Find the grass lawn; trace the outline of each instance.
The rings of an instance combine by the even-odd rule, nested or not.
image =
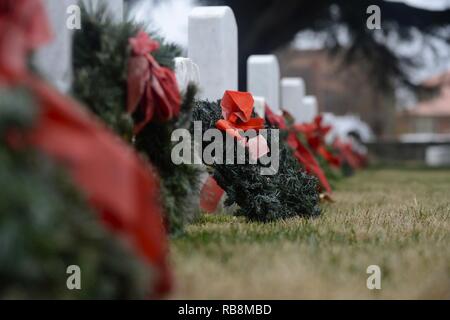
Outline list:
[[[450,170],[404,169],[372,169],[340,182],[336,187],[335,197],[336,203],[323,205],[323,215],[316,219],[293,219],[269,224],[249,223],[242,219],[223,215],[205,216],[195,224],[190,226],[185,234],[172,239],[171,247],[176,279],[176,288],[172,298],[195,299],[319,299],[426,298],[450,298]],[[378,265],[382,269],[381,290],[368,290],[366,286],[367,275],[366,270],[369,265]]]

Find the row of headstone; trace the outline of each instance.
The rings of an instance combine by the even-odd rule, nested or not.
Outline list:
[[[188,49],[188,56],[191,63],[197,65],[200,72],[200,99],[214,101],[221,98],[225,90],[237,90],[238,84],[238,38],[237,25],[233,12],[229,7],[223,6],[213,7],[197,7],[189,14]],[[255,98],[255,112],[263,117],[266,103],[274,113],[281,115],[283,110],[289,111],[297,122],[311,122],[318,113],[317,99],[312,96],[305,96],[305,84],[301,78],[286,78],[280,79],[280,69],[278,60],[275,55],[253,55],[248,58],[247,65],[247,89]]]
[[[189,82],[195,82],[200,88],[199,98],[214,101],[221,98],[225,90],[238,90],[238,38],[237,25],[233,11],[227,6],[195,7],[189,15],[188,36],[188,58],[177,58],[175,62],[177,80],[181,90],[185,90]],[[317,113],[317,100],[313,97],[305,96],[305,84],[301,78],[288,78],[280,79],[280,71],[278,59],[273,55],[253,55],[248,58],[247,65],[247,90],[255,96],[255,112],[263,118],[266,104],[277,114],[281,114],[283,109],[291,113],[297,122],[310,122]],[[44,0],[46,8],[54,34],[53,41],[36,52],[34,62],[39,72],[49,81],[62,92],[68,92],[71,86],[72,74],[72,38],[73,30],[67,27],[67,21],[70,14],[77,14],[72,10],[74,5],[79,4],[78,0]],[[119,22],[124,20],[124,0],[82,0],[88,10],[95,10],[103,5],[113,19]]]

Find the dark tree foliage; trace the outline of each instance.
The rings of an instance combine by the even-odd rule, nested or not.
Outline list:
[[[236,204],[240,207],[235,214],[244,216],[251,220],[265,222],[297,216],[316,216],[320,214],[318,189],[316,179],[306,174],[300,167],[288,148],[281,146],[279,169],[275,175],[261,175],[260,171],[262,164],[251,164],[247,161],[245,165],[237,164],[238,148],[243,148],[235,142],[234,151],[235,159],[234,164],[215,164],[211,165],[213,176],[219,185],[226,191],[227,197],[225,205],[229,206]],[[202,128],[203,132],[211,128],[216,128],[215,123],[222,118],[220,102],[198,101],[194,110],[194,121],[202,121]],[[248,149],[244,155],[248,160]],[[270,145],[270,134],[268,140]]]
[[[233,9],[238,23],[239,37],[240,87],[245,87],[245,66],[248,55],[270,53],[293,40],[298,32],[307,30],[323,32],[327,35],[326,47],[333,52],[344,53],[346,62],[361,62],[373,76],[381,87],[391,86],[399,80],[407,84],[412,85],[407,74],[407,68],[418,64],[420,60],[401,55],[393,48],[387,45],[385,40],[388,35],[397,34],[400,40],[411,40],[415,31],[427,36],[432,36],[441,39],[450,44],[450,34],[448,30],[450,23],[450,9],[442,11],[433,11],[412,7],[405,4],[380,0],[257,0],[202,0],[203,3],[210,5],[228,5]],[[381,10],[382,30],[369,30],[365,24],[369,15],[365,12],[370,5],[378,5]],[[342,31],[342,27],[347,28],[349,35],[349,44],[344,46],[338,41],[338,34]],[[447,27],[447,32],[441,29]]]
[[[33,124],[37,111],[32,98],[25,89],[0,89],[0,296],[3,299],[141,299],[147,296],[150,283],[148,268],[132,253],[128,247],[103,226],[74,186],[65,171],[41,153],[23,144],[15,145],[8,136],[13,132],[22,133]],[[81,269],[82,290],[68,290],[66,284],[68,275],[65,270],[71,265],[78,265]]]
[[[175,166],[171,160],[171,151],[173,144],[170,139],[172,131],[181,127],[188,127],[191,121],[191,114],[196,88],[191,85],[184,95],[179,118],[163,123],[151,123],[136,136],[133,136],[133,118],[126,112],[127,90],[127,64],[130,53],[127,39],[136,35],[137,31],[144,27],[130,22],[118,24],[113,22],[108,16],[104,14],[105,10],[100,10],[94,14],[90,14],[84,11],[82,15],[82,30],[75,33],[73,54],[74,74],[73,94],[105,122],[110,127],[130,143],[134,145],[138,151],[142,152],[157,169],[162,179],[161,186],[167,221],[171,232],[181,231],[184,225],[190,221],[198,214],[199,172],[198,168],[188,165]],[[161,43],[160,49],[152,54],[160,65],[173,69],[173,59],[181,54],[181,50],[177,46],[167,43],[162,39],[151,35]]]

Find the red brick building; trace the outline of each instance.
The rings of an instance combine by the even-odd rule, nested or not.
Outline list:
[[[395,136],[396,130],[395,104],[394,93],[382,92],[373,85],[373,79],[357,64],[350,66],[344,65],[338,55],[331,56],[326,50],[299,50],[288,47],[276,53],[280,61],[281,74],[284,77],[302,77],[305,81],[307,94],[317,96],[320,112],[329,112],[339,115],[353,114],[358,116],[370,126],[378,138],[386,138]]]
[[[402,131],[405,133],[425,133],[446,134],[450,134],[450,71],[449,71],[439,76],[434,77],[424,82],[424,85],[430,87],[438,87],[439,89],[437,96],[425,101],[419,103],[415,106],[399,115]]]

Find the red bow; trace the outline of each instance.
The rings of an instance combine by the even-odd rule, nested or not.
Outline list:
[[[161,121],[169,121],[180,113],[181,99],[175,75],[172,70],[161,66],[158,63],[150,53],[159,48],[159,43],[151,39],[147,33],[140,31],[135,38],[130,38],[129,42],[131,47],[132,53],[128,63],[128,91],[127,112],[132,113],[139,111],[142,118],[135,126],[134,130],[137,135],[154,117]]]
[[[228,132],[240,140],[243,138],[239,133],[239,129],[244,131],[252,129],[257,130],[264,128],[264,119],[260,118],[251,118],[254,106],[254,101],[253,97],[250,93],[246,92],[231,91],[227,90],[225,92],[221,102],[222,111],[224,119],[219,120],[216,125],[219,129]]]
[[[335,156],[326,148],[325,143],[325,137],[331,129],[331,126],[323,126],[322,122],[323,118],[321,114],[314,119],[312,123],[299,124],[294,126],[294,129],[301,133],[305,135],[309,146],[315,154],[322,156],[329,164],[335,167],[340,167],[341,163],[339,158]]]
[[[326,192],[330,193],[332,192],[331,187],[324,173],[319,164],[312,153],[304,145],[300,140],[295,132],[290,132],[288,139],[288,143],[294,150],[294,155],[303,166],[308,173],[312,174],[318,178],[321,184],[326,191]]]
[[[0,0],[0,83],[4,82],[9,83],[15,82],[24,77],[27,73],[26,59],[29,52],[44,43],[50,40],[51,36],[50,28],[46,19],[45,10],[40,0]]]

